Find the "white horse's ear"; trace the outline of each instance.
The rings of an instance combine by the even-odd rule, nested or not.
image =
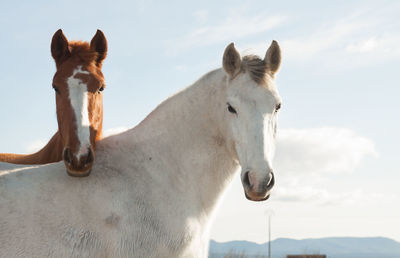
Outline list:
[[[241,67],[241,57],[238,51],[234,48],[234,43],[230,43],[226,48],[224,52],[223,59],[223,67],[226,72],[227,73],[232,77],[233,77],[240,71]]]
[[[274,39],[271,44],[266,53],[264,60],[266,63],[268,73],[269,72],[273,75],[278,71],[281,63],[281,52],[280,48],[278,44]]]

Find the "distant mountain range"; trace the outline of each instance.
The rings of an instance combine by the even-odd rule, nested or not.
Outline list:
[[[351,237],[330,237],[332,238],[309,239],[298,240],[285,238],[280,238],[271,242],[272,258],[286,258],[286,254],[326,254],[328,258],[400,258],[400,243],[388,238],[378,237],[359,238]],[[210,240],[210,258],[220,258],[229,253],[238,254],[246,254],[246,256],[228,256],[231,257],[262,257],[261,254],[267,257],[268,247],[268,243],[261,244],[245,241],[235,241],[220,243]]]

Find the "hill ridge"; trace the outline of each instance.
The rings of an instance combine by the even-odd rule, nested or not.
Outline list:
[[[273,257],[285,257],[286,254],[327,254],[329,258],[340,258],[344,257],[351,258],[371,257],[388,258],[400,257],[400,243],[392,239],[384,237],[379,236],[375,237],[334,237],[312,238],[299,239],[283,238],[278,238],[270,242]],[[260,244],[244,240],[238,240],[227,242],[219,242],[212,240],[210,242],[210,254],[214,255],[211,257],[219,257],[218,254],[225,254],[231,251],[235,253],[245,253],[248,255],[255,255],[266,254],[268,243]]]

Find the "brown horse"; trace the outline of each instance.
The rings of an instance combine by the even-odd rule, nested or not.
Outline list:
[[[95,153],[95,143],[102,137],[103,107],[103,101],[102,92],[105,87],[104,78],[101,71],[102,63],[106,56],[107,52],[107,42],[103,33],[99,29],[92,39],[90,43],[78,41],[68,41],[60,28],[53,36],[51,44],[51,52],[56,64],[56,72],[53,78],[53,87],[55,91],[58,126],[58,130],[45,147],[33,154],[26,155],[5,153],[0,155],[0,161],[18,164],[42,164],[56,162],[63,160],[67,169],[67,173],[72,176],[88,176],[94,161]]]

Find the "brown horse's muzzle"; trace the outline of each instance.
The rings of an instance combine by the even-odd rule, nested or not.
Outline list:
[[[68,147],[64,149],[63,153],[63,157],[64,163],[66,167],[68,175],[75,177],[84,177],[89,175],[94,161],[94,152],[92,148],[93,147],[89,147],[87,153],[79,155],[75,155],[70,151],[72,150]]]

